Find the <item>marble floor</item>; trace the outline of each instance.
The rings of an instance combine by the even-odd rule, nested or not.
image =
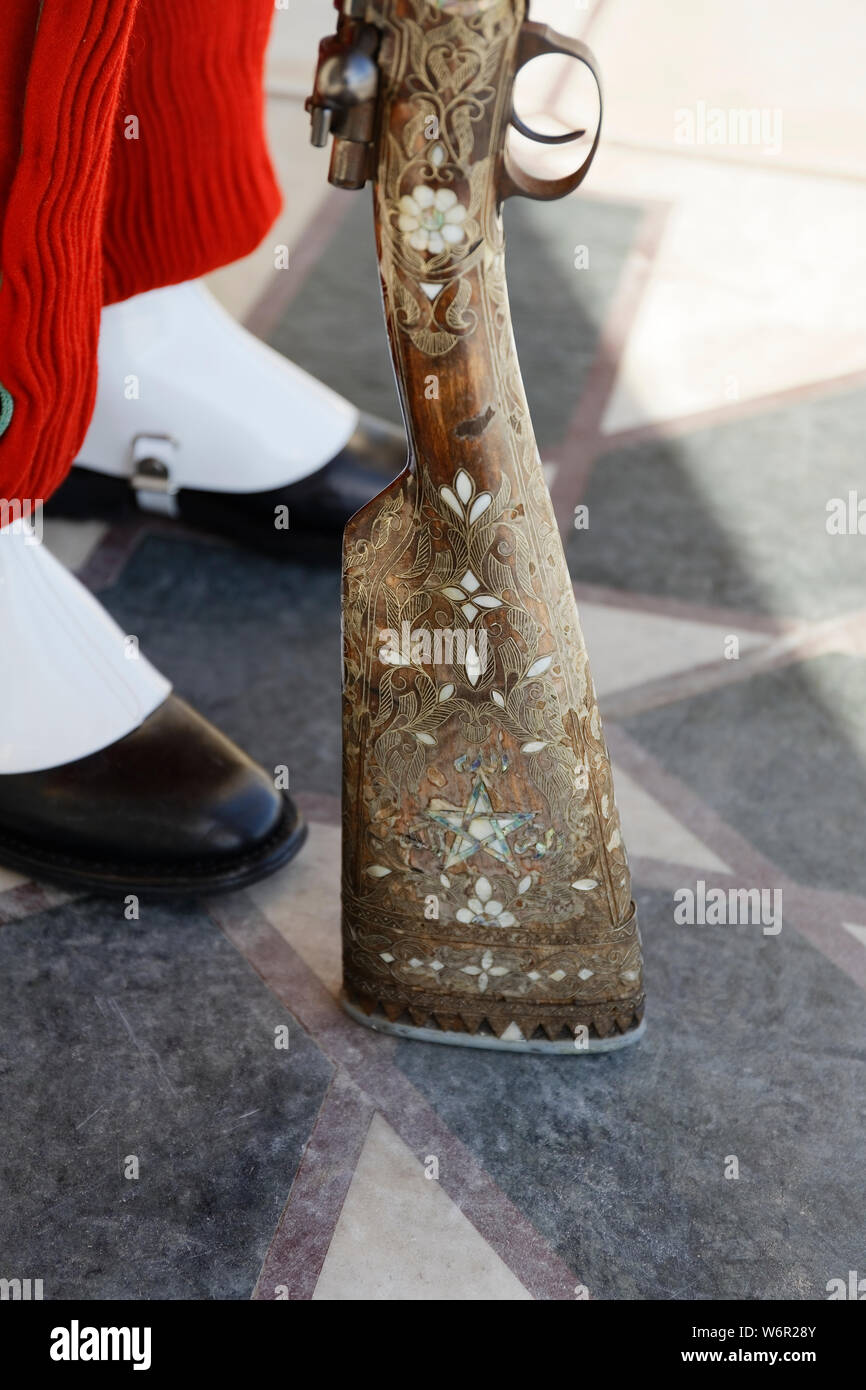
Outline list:
[[[866,406],[866,158],[860,136],[866,99],[856,57],[866,39],[866,12],[850,1],[705,1],[545,0],[532,14],[588,39],[607,79],[606,136],[584,192],[559,204],[508,206],[509,286],[528,395],[566,548],[601,704],[644,935],[649,1001],[646,1038],[627,1053],[574,1060],[488,1054],[384,1038],[360,1028],[339,1011],[339,575],[331,565],[281,564],[163,522],[48,524],[47,540],[192,702],[267,766],[285,763],[312,832],[300,858],[269,881],[227,899],[145,906],[133,926],[113,903],[71,896],[0,869],[0,1058],[15,1110],[0,1139],[2,1274],[44,1278],[45,1297],[350,1300],[825,1299],[828,1281],[862,1265],[864,1222],[860,1172],[866,1104],[866,871],[862,852],[866,778],[866,536],[828,534],[827,502],[863,489]],[[209,277],[217,296],[264,338],[367,409],[398,418],[380,315],[367,195],[328,190],[325,155],[308,147],[303,103],[319,37],[333,26],[330,0],[307,0],[277,13],[267,76],[269,132],[287,203],[276,227],[254,255]],[[698,883],[781,893],[782,929],[676,925],[672,894]],[[688,116],[710,108],[766,111],[765,139],[744,144],[683,140]],[[520,100],[569,121],[575,78],[561,63],[528,81]],[[289,270],[274,271],[274,246],[290,246]],[[538,165],[551,172],[568,156],[552,150]],[[589,529],[573,527],[577,505],[589,507]],[[588,247],[588,267],[575,270],[575,245]]]

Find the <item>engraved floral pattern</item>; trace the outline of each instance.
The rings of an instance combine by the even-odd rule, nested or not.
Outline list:
[[[476,130],[497,104],[504,49],[516,17],[510,4],[497,0],[468,15],[441,11],[441,20],[430,30],[428,3],[412,3],[393,26],[394,69],[386,75],[396,87],[406,82],[412,111],[410,118],[388,137],[382,180],[383,256],[403,272],[395,283],[399,326],[414,344],[433,357],[449,352],[460,339],[474,334],[480,321],[465,274],[484,257],[497,235],[496,219],[485,195],[491,164],[489,153],[474,159]]]
[[[497,625],[488,666],[481,674],[451,664],[443,674],[416,666],[384,670],[378,678],[378,704],[368,717],[365,890],[344,893],[353,924],[347,939],[347,978],[371,980],[371,952],[389,979],[429,991],[530,1001],[536,997],[597,1001],[599,994],[633,998],[640,982],[640,948],[634,918],[613,922],[606,937],[599,925],[606,915],[627,913],[629,884],[598,715],[588,679],[580,686],[590,702],[564,720],[557,688],[562,676],[556,655],[537,646],[543,634],[519,596],[534,590],[522,513],[505,478],[496,492],[479,489],[466,469],[458,469],[448,485],[410,484],[399,507],[389,498],[368,539],[349,549],[347,575],[347,663],[350,669],[367,645],[363,629],[372,612],[384,612],[395,629],[407,614],[416,622],[436,622],[438,615]],[[441,899],[441,913],[427,940],[441,938],[435,950],[404,933],[407,913],[421,915],[428,892]],[[464,748],[450,769],[439,760],[456,722]],[[592,947],[571,947],[575,922],[592,922]],[[599,1031],[618,1016],[612,1004],[599,1010],[592,1004]],[[418,814],[407,830],[403,808],[406,793],[418,803]],[[516,767],[524,803],[515,805],[508,782]],[[395,997],[382,976],[376,997]],[[484,610],[476,601],[482,594],[495,601]],[[526,805],[527,790],[535,785],[535,801]],[[373,572],[389,576],[380,589]],[[547,948],[539,951],[539,922]]]

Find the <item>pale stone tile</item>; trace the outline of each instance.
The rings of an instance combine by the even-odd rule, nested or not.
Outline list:
[[[604,138],[586,187],[589,196],[665,201],[673,205],[622,359],[603,423],[605,434],[719,408],[866,369],[866,242],[866,187],[826,174],[864,175],[866,148],[860,136],[866,110],[858,37],[866,38],[866,9],[847,0],[830,0],[817,24],[813,5],[772,0],[765,4],[676,1],[662,10],[630,0],[609,0],[592,26],[591,42],[603,69],[606,96]],[[674,112],[700,101],[723,109],[778,108],[782,113],[782,149],[777,155],[753,146],[682,146],[674,141]],[[586,110],[586,79],[575,64],[573,75],[558,98],[557,118],[563,128]],[[568,147],[536,153],[534,172],[549,178],[574,166]]]
[[[284,199],[283,210],[261,245],[250,255],[207,276],[207,283],[216,296],[237,319],[243,320],[273,279],[276,269],[278,247],[289,247],[290,268],[279,273],[291,274],[291,256],[321,202],[330,189],[327,179],[329,156],[327,151],[314,148],[309,142],[309,119],[300,102],[272,99],[267,102],[267,122],[270,150]]]
[[[310,146],[309,118],[302,105],[312,89],[319,40],[335,29],[336,13],[330,0],[286,0],[275,12],[267,59],[265,84],[268,139],[271,155],[284,198],[283,212],[260,246],[249,256],[208,276],[208,285],[228,310],[242,321],[274,276],[276,248],[285,245],[292,249],[326,193],[329,152]]]
[[[666,861],[706,870],[713,869],[719,872],[732,873],[731,867],[679,822],[672,815],[621,768],[614,765],[613,775],[616,798],[621,817],[624,842],[630,855]]]
[[[663,5],[646,4],[646,0],[611,0],[600,10],[589,39],[602,67],[605,84],[607,138],[659,148],[693,149],[714,159],[736,159],[859,176],[866,174],[866,144],[862,137],[866,100],[862,72],[866,40],[866,9],[859,0],[825,0],[818,10],[811,0],[717,0],[669,0]],[[696,108],[697,102],[726,111],[756,109],[781,113],[781,147],[777,153],[766,153],[763,144],[683,146],[674,144],[675,113],[678,108]]]
[[[26,877],[10,870],[0,867],[0,894],[20,886],[29,881]]]
[[[332,993],[338,994],[341,984],[340,893],[341,855],[340,827],[311,823],[307,842],[297,859],[276,874],[248,890],[258,907]]]
[[[337,16],[332,0],[275,0],[275,12],[266,65],[266,89],[270,92],[285,90],[302,92],[305,98],[311,89],[320,40],[335,31]]]
[[[74,574],[83,567],[108,530],[106,523],[94,520],[72,520],[52,517],[44,519],[43,540],[49,551]]]
[[[413,1154],[379,1114],[374,1117],[313,1296],[316,1301],[527,1301],[531,1295],[435,1180],[426,1179],[423,1161]]]
[[[866,188],[851,183],[714,165],[701,161],[603,148],[591,174],[593,196],[662,199],[673,204],[620,364],[602,427],[605,434],[713,409],[866,369],[866,240]]]
[[[579,612],[596,689],[603,696],[725,658],[725,640],[731,636],[738,637],[740,655],[766,643],[766,638],[760,634],[603,604],[580,602]]]
[[[547,24],[560,33],[577,37],[585,32],[599,6],[598,0],[532,0],[530,17],[533,21]]]

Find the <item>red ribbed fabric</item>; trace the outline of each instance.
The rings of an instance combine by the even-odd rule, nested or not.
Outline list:
[[[105,295],[107,303],[158,286],[196,277],[253,251],[277,215],[281,203],[263,131],[263,61],[274,8],[273,0],[142,0],[131,40],[127,73],[117,110],[105,223]],[[126,139],[130,115],[138,118],[139,139]]]
[[[0,248],[0,381],[13,398],[13,416],[0,441],[0,490],[6,498],[44,499],[64,476],[87,427],[95,390],[95,363],[102,294],[102,215],[113,115],[136,5],[102,0],[46,0],[41,9],[30,0],[10,0],[22,33],[27,16],[39,15],[35,38],[23,55],[4,51],[4,69],[22,59],[27,77],[20,127],[18,156],[5,203]],[[7,150],[0,163],[8,170],[11,158]]]
[[[41,0],[3,0],[3,38],[0,49],[0,412],[0,483],[0,498],[45,499],[60,484],[81,445],[94,404],[99,319],[102,303],[198,276],[251,251],[275,217],[281,204],[263,133],[262,65],[274,0]]]

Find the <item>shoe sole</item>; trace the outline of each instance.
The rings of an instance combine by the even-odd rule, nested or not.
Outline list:
[[[344,524],[321,528],[304,519],[290,531],[275,531],[271,513],[264,519],[250,520],[235,503],[235,495],[181,489],[175,495],[177,515],[155,513],[139,506],[127,480],[100,475],[92,470],[75,467],[45,506],[45,516],[68,520],[92,520],[96,518],[112,525],[135,520],[175,524],[190,531],[234,544],[284,562],[334,566],[340,564]]]
[[[65,888],[108,896],[144,895],[164,898],[205,895],[232,891],[252,885],[284,866],[298,853],[307,838],[308,828],[290,801],[284,799],[283,815],[278,825],[263,842],[242,854],[205,857],[190,863],[121,863],[55,853],[0,832],[0,865],[35,879],[48,881]]]

